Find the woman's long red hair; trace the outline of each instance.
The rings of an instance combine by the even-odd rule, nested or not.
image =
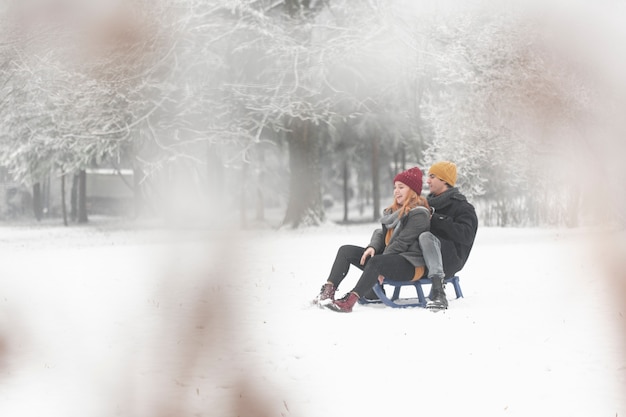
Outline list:
[[[404,204],[400,205],[396,202],[395,197],[391,206],[387,207],[393,212],[401,209],[400,216],[401,217],[405,215],[412,209],[419,206],[422,206],[430,209],[428,202],[426,198],[422,196],[417,194],[412,188],[409,192],[408,197]]]

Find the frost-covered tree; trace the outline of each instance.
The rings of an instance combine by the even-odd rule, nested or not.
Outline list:
[[[66,8],[52,0],[38,3],[14,4],[5,17],[10,24],[6,25],[5,39],[11,40],[11,52],[3,71],[10,111],[3,113],[2,134],[3,162],[18,180],[35,182],[57,168],[62,175],[106,162],[116,166],[124,158],[134,160],[142,146],[141,132],[148,131],[149,119],[162,109],[166,100],[176,101],[170,84],[162,82],[170,73],[167,58],[173,42],[166,36],[171,26],[163,16],[167,14],[161,2],[135,2],[109,7],[102,3],[87,5],[74,4]],[[170,118],[163,117],[160,121],[162,125],[174,124],[170,112]],[[59,12],[50,14],[41,13],[49,9]]]
[[[577,74],[557,60],[546,46],[545,33],[538,22],[519,10],[508,11],[479,9],[462,11],[441,17],[431,26],[429,50],[436,59],[432,60],[429,70],[432,81],[429,86],[423,112],[432,135],[425,158],[426,165],[438,159],[449,159],[457,162],[461,176],[459,184],[469,196],[486,198],[497,210],[496,223],[504,225],[521,224],[532,217],[532,196],[548,185],[555,199],[562,199],[565,194],[558,193],[552,184],[561,179],[535,175],[547,161],[545,157],[559,151],[549,139],[559,130],[571,128],[584,113],[587,93]],[[541,209],[548,213],[560,208],[545,205],[545,199],[541,204]]]
[[[231,96],[239,102],[244,116],[260,123],[257,132],[285,132],[274,136],[285,139],[289,150],[290,164],[290,196],[284,223],[293,225],[318,223],[323,217],[320,196],[320,157],[336,147],[329,141],[342,142],[341,135],[332,134],[340,131],[349,138],[360,137],[358,148],[370,150],[362,158],[352,159],[354,163],[365,164],[370,173],[367,180],[374,195],[374,218],[379,216],[379,170],[387,171],[384,167],[389,156],[408,140],[411,122],[409,83],[412,57],[403,43],[403,34],[395,29],[399,10],[384,2],[356,3],[336,0],[322,7],[319,1],[311,11],[301,4],[301,12],[294,14],[286,3],[288,14],[278,8],[263,9],[263,14],[249,13],[249,30],[254,40],[243,44],[235,53],[256,73],[246,74],[231,88]],[[337,148],[346,149],[353,147],[339,144]],[[379,154],[388,156],[379,159]]]
[[[535,181],[541,157],[558,151],[549,138],[584,112],[586,93],[577,76],[551,55],[537,21],[515,9],[477,8],[475,3],[459,8],[408,0],[354,2],[350,1],[136,0],[121,2],[68,3],[55,0],[21,3],[16,0],[6,6],[1,15],[14,17],[3,29],[1,77],[3,114],[0,129],[4,160],[21,179],[55,171],[60,175],[101,163],[130,166],[136,171],[134,187],[152,199],[157,210],[180,199],[178,206],[211,213],[211,208],[247,207],[253,197],[262,203],[264,178],[286,177],[290,181],[284,225],[318,224],[325,216],[320,195],[339,184],[340,173],[351,173],[355,194],[372,198],[373,217],[378,217],[385,181],[405,165],[443,158],[456,160],[462,173],[460,184],[470,196],[483,196],[503,205],[511,222],[531,212],[530,198],[543,183]],[[236,177],[246,179],[224,204],[217,204]],[[265,185],[266,196],[284,195]],[[285,150],[289,162],[274,158]]]

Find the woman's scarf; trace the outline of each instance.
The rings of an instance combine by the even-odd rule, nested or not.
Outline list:
[[[396,211],[392,213],[390,209],[386,209],[383,213],[383,215],[380,221],[382,225],[386,228],[388,237],[385,237],[385,244],[387,245],[389,241],[393,238],[401,228],[401,209],[396,210]]]
[[[399,223],[401,219],[401,209],[396,210],[395,212],[390,212],[392,211],[388,209],[383,212],[383,216],[380,220],[381,224],[385,226],[388,229],[395,229]]]

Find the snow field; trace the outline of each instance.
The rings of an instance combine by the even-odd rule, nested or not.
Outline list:
[[[594,279],[587,234],[583,230],[480,229],[473,253],[460,277],[465,298],[456,300],[449,287],[450,308],[445,312],[358,305],[352,314],[339,314],[309,305],[326,278],[338,247],[346,243],[366,245],[375,225],[341,226],[328,224],[319,228],[298,230],[260,230],[226,234],[190,231],[171,234],[153,230],[134,231],[117,228],[0,228],[0,347],[0,416],[73,416],[236,415],[325,416],[393,414],[512,416],[613,416],[626,414],[624,350],[618,329],[624,328],[623,306],[611,301],[613,288],[606,280]],[[350,290],[360,275],[355,268],[340,287],[339,296]]]

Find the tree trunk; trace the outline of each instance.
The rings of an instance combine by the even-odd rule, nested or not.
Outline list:
[[[263,192],[265,183],[265,155],[264,150],[262,146],[257,146],[258,154],[258,161],[257,161],[259,172],[257,176],[257,183],[256,187],[257,191],[256,200],[256,221],[261,222],[265,221],[265,207],[264,196]]]
[[[395,173],[400,172],[399,153],[397,150],[394,154],[394,168],[393,168]]]
[[[41,187],[40,182],[33,184],[33,208],[35,217],[37,221],[41,221],[43,214],[43,205]]]
[[[239,199],[240,205],[240,225],[242,229],[246,229],[248,225],[247,218],[247,206],[250,200],[247,198],[247,181],[249,177],[248,173],[249,169],[249,164],[244,162],[241,172],[240,190],[241,194]]]
[[[70,218],[72,222],[76,221],[78,217],[78,177],[77,173],[72,176],[72,181],[70,201]]]
[[[343,221],[348,223],[349,211],[349,187],[348,183],[349,177],[349,170],[347,158],[343,158],[343,192],[344,208],[344,212]]]
[[[87,180],[86,176],[86,172],[84,169],[79,171],[78,180],[78,193],[77,197],[78,209],[78,223],[88,223],[87,208],[87,189],[86,184]]]
[[[317,225],[324,219],[321,197],[320,163],[319,159],[320,145],[313,131],[313,127],[310,122],[294,119],[291,124],[291,131],[287,133],[287,140],[289,153],[290,181],[289,200],[283,224],[290,225],[295,228],[301,225]]]
[[[62,210],[63,222],[65,226],[68,226],[67,206],[66,201],[66,175],[64,171],[61,176],[61,206]]]
[[[372,186],[373,208],[373,220],[376,221],[380,218],[380,192],[379,169],[380,171],[379,162],[379,151],[380,153],[379,144],[379,140],[377,136],[375,136],[372,141],[372,164],[371,168],[372,174]]]
[[[393,175],[395,175],[406,170],[406,144],[401,144],[397,150],[394,154],[394,170]]]
[[[133,204],[134,218],[139,218],[143,210],[143,205],[142,188],[141,181],[143,177],[143,171],[136,162],[133,167]]]
[[[42,192],[42,202],[41,206],[42,210],[42,215],[49,215],[50,205],[51,184],[51,180],[50,175],[46,175],[46,177],[43,183]]]

